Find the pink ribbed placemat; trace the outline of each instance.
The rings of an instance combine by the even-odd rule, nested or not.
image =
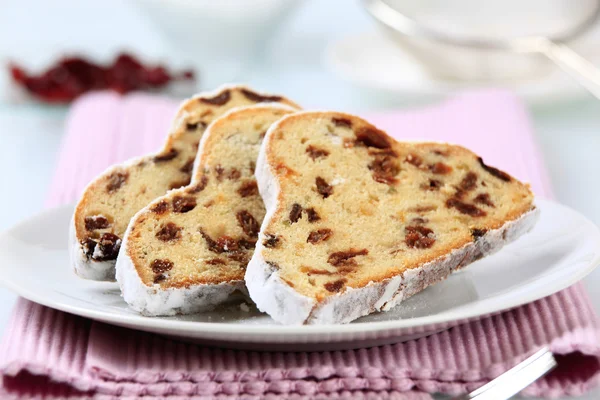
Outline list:
[[[361,350],[305,353],[265,353],[215,349],[172,341],[155,335],[119,328],[70,315],[23,300],[19,301],[0,347],[0,367],[3,379],[2,397],[29,398],[172,396],[176,398],[302,398],[429,399],[432,392],[461,393],[479,386],[525,357],[542,345],[549,345],[558,358],[559,366],[553,373],[529,387],[524,394],[551,397],[580,394],[597,384],[600,368],[600,332],[596,316],[583,287],[579,283],[557,294],[505,313],[455,327],[439,334],[406,343]],[[508,92],[484,91],[462,95],[442,105],[426,109],[368,116],[370,120],[398,138],[422,138],[455,142],[466,145],[482,155],[486,160],[531,183],[534,190],[539,196],[551,196],[548,180],[523,105]],[[110,164],[157,149],[163,139],[177,105],[168,100],[144,95],[120,96],[104,93],[83,97],[72,108],[51,192],[48,197],[48,206],[74,201],[86,183]]]

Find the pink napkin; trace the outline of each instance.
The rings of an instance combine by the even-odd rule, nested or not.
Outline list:
[[[457,394],[476,388],[521,360],[543,345],[549,345],[560,363],[557,369],[525,390],[526,395],[554,397],[580,394],[597,384],[600,370],[600,332],[596,317],[583,286],[577,283],[564,291],[511,311],[458,326],[432,336],[405,343],[361,350],[305,353],[268,353],[225,350],[177,342],[151,334],[129,330],[91,321],[20,300],[0,346],[0,369],[2,373],[2,398],[128,397],[221,398],[300,398],[428,399],[433,392]],[[548,180],[523,105],[509,93],[497,91],[481,91],[461,95],[444,104],[426,109],[367,116],[377,125],[399,138],[422,138],[455,142],[466,145],[482,155],[486,160],[531,183],[538,196],[551,196]],[[48,206],[74,201],[86,183],[108,165],[159,148],[177,105],[160,98],[142,95],[120,96],[102,93],[84,97],[72,107],[52,189],[48,199]]]

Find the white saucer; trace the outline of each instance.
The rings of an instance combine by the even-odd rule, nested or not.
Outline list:
[[[545,200],[537,200],[542,216],[533,231],[495,255],[481,260],[464,270],[416,295],[389,312],[367,316],[347,325],[307,326],[282,326],[250,307],[240,306],[240,300],[212,312],[189,316],[157,318],[143,317],[130,310],[120,296],[118,285],[114,283],[87,281],[76,277],[70,266],[67,249],[68,225],[72,212],[71,206],[47,210],[0,235],[0,283],[27,299],[60,310],[116,325],[173,336],[189,340],[235,348],[303,350],[314,350],[364,347],[402,341],[430,334],[468,320],[491,314],[542,298],[572,285],[594,269],[600,261],[600,232],[596,226],[577,213],[564,206]]]
[[[509,81],[484,81],[450,80],[436,77],[428,74],[415,58],[380,31],[373,31],[346,37],[328,46],[325,55],[325,62],[335,74],[361,87],[409,98],[437,98],[452,94],[458,91],[480,87],[508,88],[519,94],[528,102],[535,105],[546,105],[575,100],[589,95],[573,79],[556,67],[551,66],[545,74],[528,79]],[[591,61],[600,66],[600,62],[592,57]],[[597,53],[596,58],[600,57]]]

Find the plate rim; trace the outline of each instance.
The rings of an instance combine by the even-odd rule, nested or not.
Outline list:
[[[217,322],[191,321],[181,321],[169,319],[148,317],[134,314],[128,315],[95,310],[59,301],[48,300],[31,289],[15,283],[5,274],[0,274],[0,284],[27,300],[58,310],[99,321],[123,326],[152,328],[154,332],[167,330],[182,333],[193,332],[210,334],[227,332],[228,336],[240,334],[246,339],[259,336],[265,340],[269,337],[290,334],[302,335],[307,337],[336,334],[341,336],[338,340],[344,340],[343,336],[377,332],[387,332],[397,330],[425,327],[457,321],[467,321],[515,308],[551,295],[567,288],[578,282],[595,269],[600,263],[600,250],[594,252],[594,257],[572,274],[556,283],[551,289],[530,291],[523,295],[497,306],[483,310],[487,302],[471,305],[466,309],[462,306],[457,309],[427,316],[403,319],[346,324],[306,325],[285,325],[241,324]],[[600,228],[579,212],[557,202],[542,198],[536,198],[536,205],[541,208],[552,207],[560,208],[570,213],[587,225],[595,234],[588,240],[595,241],[600,249]],[[0,239],[45,215],[73,210],[73,205],[64,205],[44,210],[22,221],[0,234]],[[458,309],[461,315],[455,315]],[[104,284],[108,282],[98,282]]]

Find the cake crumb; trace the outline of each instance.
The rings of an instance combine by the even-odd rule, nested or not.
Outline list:
[[[246,312],[246,313],[250,312],[250,307],[245,303],[241,303],[239,306],[241,311]]]

